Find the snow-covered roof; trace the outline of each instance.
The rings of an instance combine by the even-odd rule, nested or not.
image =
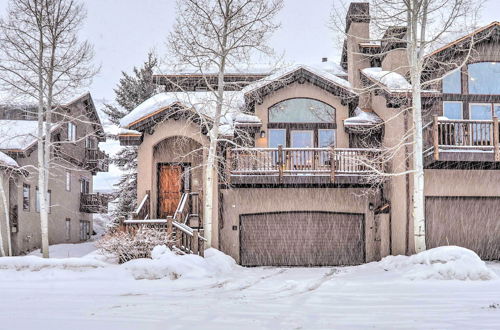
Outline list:
[[[24,151],[36,143],[38,132],[38,121],[18,120],[0,120],[0,150]],[[58,128],[61,124],[52,124],[51,130],[53,131]]]
[[[362,73],[369,78],[385,86],[389,91],[394,92],[405,92],[411,90],[411,85],[401,74],[391,71],[385,71],[378,67],[368,68],[362,69]]]
[[[118,128],[118,130],[117,134],[120,135],[142,135],[142,133],[136,130],[134,130],[123,128]]]
[[[212,92],[196,92],[165,92],[157,94],[142,103],[127,115],[121,119],[120,124],[122,128],[128,129],[135,124],[167,109],[175,105],[194,110],[199,115],[203,116],[209,120],[214,118],[216,106],[216,95]],[[234,130],[234,126],[239,123],[243,123],[247,124],[251,123],[260,124],[260,119],[254,115],[243,113],[242,110],[245,104],[243,93],[238,91],[224,92],[224,102],[222,110],[221,127],[221,134],[226,135],[231,135]],[[133,134],[129,132],[121,134]]]
[[[203,67],[205,68],[199,68],[176,64],[166,66],[155,72],[155,75],[180,75],[178,76],[187,75],[213,75],[218,74],[219,71],[217,67],[213,66]],[[277,69],[271,65],[267,64],[252,63],[250,64],[231,65],[225,69],[225,75],[268,75]]]
[[[298,70],[302,69],[308,71],[313,74],[341,87],[347,89],[352,92],[351,84],[345,79],[341,78],[334,74],[315,67],[310,66],[301,64],[296,64],[277,71],[277,72],[271,75],[257,81],[245,87],[242,91],[246,94],[256,90],[265,86],[272,83],[279,82],[279,80],[292,73]]]
[[[382,119],[376,114],[377,113],[364,111],[357,107],[355,110],[355,116],[351,117],[348,118],[344,120],[344,126],[372,126],[377,124],[382,123]]]
[[[4,165],[5,166],[12,167],[16,168],[19,167],[18,163],[13,159],[4,153],[2,152],[0,152],[0,166]]]

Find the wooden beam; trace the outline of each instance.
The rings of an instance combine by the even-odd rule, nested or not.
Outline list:
[[[493,118],[493,135],[492,133],[493,139],[494,155],[494,159],[496,162],[500,160],[499,139],[499,125],[498,118],[499,117],[495,116]]]
[[[438,117],[439,116],[435,115],[433,117],[433,128],[432,126],[433,132],[433,143],[434,151],[433,149],[434,160],[438,161],[439,159],[439,126]]]

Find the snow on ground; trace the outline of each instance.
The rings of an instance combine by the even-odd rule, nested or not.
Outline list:
[[[82,258],[57,259],[46,261],[33,256],[14,258],[0,258],[0,323],[5,328],[28,329],[180,329],[196,327],[204,329],[332,329],[382,328],[495,329],[500,323],[500,263],[490,263],[486,266],[467,250],[456,248],[436,249],[414,257],[391,257],[382,261],[354,267],[298,268],[274,267],[244,268],[236,265],[232,259],[215,250],[210,250],[205,259],[194,256],[174,256],[166,248],[156,247],[152,259],[142,259],[119,265],[107,263],[94,252]],[[472,263],[465,268],[496,273],[491,280],[446,280],[417,276],[411,280],[407,275],[424,267],[428,273],[440,274],[440,265],[446,265],[458,275],[466,262]],[[38,271],[20,271],[4,266],[9,263],[20,264],[24,258],[24,264],[49,264],[53,266],[33,268]],[[158,278],[153,280],[136,278]],[[75,267],[62,267],[71,264]]]

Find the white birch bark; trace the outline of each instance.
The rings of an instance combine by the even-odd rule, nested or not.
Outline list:
[[[3,238],[1,230],[1,224],[0,227],[0,252],[1,256],[12,256],[12,248],[10,232],[10,220],[9,222],[10,216],[8,202],[5,190],[4,189],[4,176],[0,173],[0,196],[4,212],[5,224],[7,247],[8,254],[5,253]]]

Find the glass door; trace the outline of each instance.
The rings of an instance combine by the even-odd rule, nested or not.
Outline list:
[[[314,151],[310,150],[292,150],[290,157],[292,163],[291,168],[295,170],[306,170],[311,169],[313,164],[314,158]],[[314,130],[293,130],[290,132],[291,146],[293,148],[314,148]]]

